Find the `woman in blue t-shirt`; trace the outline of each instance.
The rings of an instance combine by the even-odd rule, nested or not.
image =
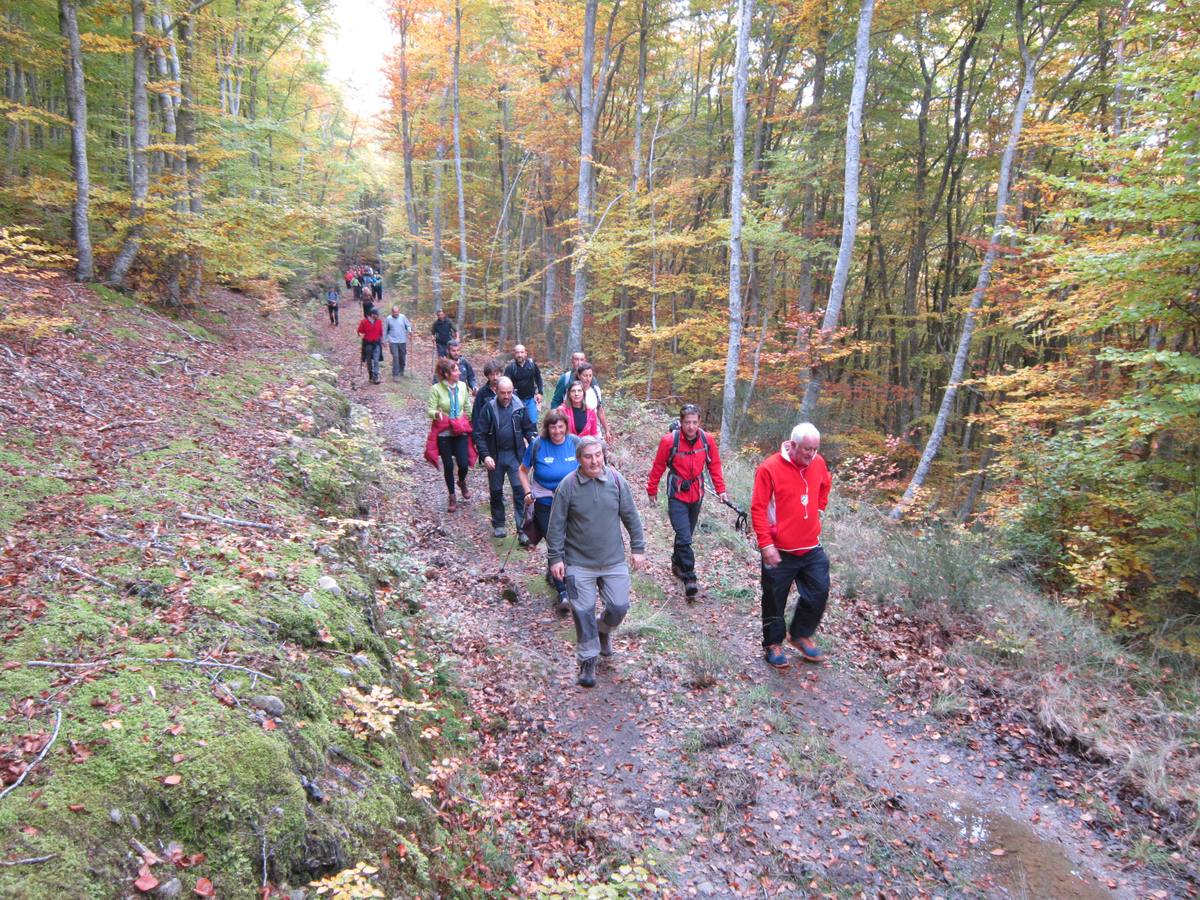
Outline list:
[[[519,473],[520,480],[525,493],[525,503],[533,502],[534,517],[543,535],[547,531],[554,491],[562,479],[577,469],[576,449],[580,438],[569,434],[566,416],[558,410],[552,410],[544,416],[541,430],[543,435],[527,447]],[[570,608],[564,581],[552,577],[547,570],[547,581],[558,593],[558,611],[564,613]]]

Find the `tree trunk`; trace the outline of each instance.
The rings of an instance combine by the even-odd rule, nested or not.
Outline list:
[[[137,255],[143,233],[144,206],[148,194],[147,147],[149,143],[149,102],[146,84],[148,75],[148,42],[146,32],[145,0],[131,0],[131,17],[134,42],[132,88],[133,124],[132,146],[133,176],[131,183],[130,226],[124,242],[114,262],[107,282],[114,287],[123,287],[127,275]]]
[[[730,219],[728,294],[728,338],[723,393],[720,447],[723,452],[729,453],[736,410],[736,391],[743,325],[742,316],[741,246],[746,114],[746,100],[749,60],[749,39],[754,11],[754,0],[739,0],[737,36],[732,106],[733,128],[733,156],[730,195]]]
[[[58,0],[60,31],[66,41],[65,68],[64,77],[71,128],[71,162],[75,185],[75,195],[72,214],[72,232],[77,254],[76,277],[78,281],[91,281],[94,277],[93,253],[88,219],[90,202],[90,178],[87,155],[87,136],[88,126],[86,88],[77,15],[77,0]]]
[[[645,86],[648,60],[649,0],[642,0],[639,19],[639,30],[637,82],[634,101],[634,133],[631,151],[631,173],[628,208],[631,224],[635,219],[642,172],[642,152],[644,121]],[[628,336],[631,300],[629,288],[622,284],[619,295],[618,344],[618,359],[623,366],[627,359]]]
[[[592,227],[593,204],[592,183],[595,118],[594,114],[595,98],[593,79],[595,36],[598,0],[586,0],[584,33],[583,38],[580,103],[581,115],[581,130],[578,184],[577,229],[574,264],[574,279],[570,329],[564,355],[582,346],[582,336],[587,289],[587,245]]]
[[[497,225],[500,243],[499,317],[498,345],[502,347],[506,346],[510,327],[510,311],[515,301],[508,296],[511,288],[510,245],[511,241],[510,196],[515,185],[510,185],[510,174],[508,162],[507,135],[508,123],[507,100],[502,87],[498,103],[500,118],[500,126],[497,136],[497,157],[502,203]],[[484,280],[486,292],[487,276]],[[517,302],[519,320],[519,301]]]
[[[443,309],[442,264],[443,194],[443,171],[446,147],[444,138],[439,137],[435,150],[435,158],[433,166],[434,181],[433,194],[431,201],[433,215],[432,232],[432,243],[430,257],[430,279],[435,311]]]
[[[413,302],[418,302],[420,295],[419,262],[419,239],[420,229],[416,206],[413,167],[413,148],[408,100],[407,56],[407,34],[410,23],[410,12],[405,8],[399,12],[400,22],[399,26],[400,48],[399,63],[402,142],[403,146],[404,196],[410,244],[410,283]]]
[[[991,272],[1003,235],[1014,161],[1021,134],[1025,112],[1033,94],[1039,56],[1030,52],[1024,36],[1025,22],[1024,0],[1016,0],[1016,30],[1023,67],[1023,79],[1016,103],[1007,143],[1002,156],[998,178],[996,204],[991,238],[983,259],[963,323],[962,330],[949,378],[934,425],[914,474],[900,501],[895,505],[890,514],[892,521],[899,520],[924,483],[943,440],[968,361],[971,339],[991,276]],[[1050,44],[1053,36],[1074,7],[1073,2],[1047,35],[1042,45],[1043,49]]]
[[[461,334],[465,326],[467,303],[468,271],[468,248],[460,130],[460,107],[459,88],[460,70],[462,2],[455,2],[455,43],[453,61],[453,140],[455,173],[456,179],[459,234],[459,255],[460,283],[456,319],[456,324]]]
[[[863,109],[870,54],[870,32],[875,0],[863,0],[856,39],[854,78],[848,115],[845,155],[843,216],[841,236],[838,255],[821,331],[826,340],[832,336],[838,322],[848,280],[857,226],[861,137]],[[818,368],[814,368],[805,392],[801,413],[802,420],[811,420],[814,416],[821,388],[821,376]]]

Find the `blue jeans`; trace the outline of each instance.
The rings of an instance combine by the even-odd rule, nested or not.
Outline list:
[[[535,397],[531,397],[522,401],[526,409],[531,424],[536,425],[538,410],[538,405]]]

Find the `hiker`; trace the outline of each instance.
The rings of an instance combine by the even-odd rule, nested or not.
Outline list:
[[[567,391],[567,398],[563,405],[556,410],[563,414],[568,426],[568,433],[579,436],[599,436],[599,425],[595,410],[588,409],[585,400],[585,391],[581,382],[574,380]]]
[[[350,286],[353,292],[354,299],[361,301],[362,299],[362,287],[361,282],[357,274],[355,274],[351,281]]]
[[[347,291],[351,288],[351,283],[354,276],[352,268],[348,268],[344,273],[344,279]]]
[[[326,291],[326,297],[327,311],[331,325],[335,326],[339,326],[339,311],[340,293],[335,284]]]
[[[467,359],[461,355],[461,344],[457,338],[452,338],[447,345],[447,357],[458,364],[462,379],[472,396],[476,391],[476,376],[473,368]]]
[[[401,312],[400,307],[393,305],[391,314],[384,321],[384,335],[390,351],[392,362],[392,381],[397,380],[405,375],[408,337],[412,330],[411,321]]]
[[[707,468],[718,496],[723,502],[727,499],[718,446],[700,427],[700,410],[695,404],[686,404],[680,409],[678,422],[660,441],[647,483],[647,495],[655,503],[662,474],[667,473],[668,517],[675,534],[672,558],[672,573],[684,583],[686,599],[693,600],[699,591],[695,568],[695,559],[692,543],[704,496],[704,476]]]
[[[778,669],[790,666],[782,647],[785,635],[806,662],[821,663],[825,654],[812,640],[826,608],[830,585],[828,558],[820,544],[821,518],[829,500],[831,478],[824,460],[819,454],[820,432],[808,422],[797,425],[778,453],[770,455],[756,469],[751,506],[751,518],[761,554],[762,616],[763,646],[767,663]],[[798,599],[790,628],[785,628],[785,608],[792,583],[797,585]]]
[[[375,274],[371,276],[371,284],[372,298],[381,303],[383,298],[383,281],[381,275]]]
[[[497,381],[495,398],[489,401],[480,411],[473,435],[476,451],[488,473],[491,521],[494,536],[502,539],[505,535],[504,483],[507,477],[512,493],[514,516],[520,546],[526,546],[529,540],[520,529],[524,519],[524,491],[518,472],[528,446],[536,437],[536,432],[523,405],[514,401],[512,381],[502,375]]]
[[[571,355],[571,364],[560,376],[557,380],[550,404],[550,409],[557,409],[563,405],[566,399],[567,390],[575,378],[575,372],[577,368],[587,362],[586,356],[583,351],[574,351]]]
[[[603,438],[607,442],[611,442],[611,432],[608,425],[603,404],[603,396],[598,383],[595,381],[593,365],[586,362],[576,368],[576,379],[583,385],[585,403],[588,409],[594,411],[600,426]]]
[[[568,434],[567,418],[559,409],[552,409],[543,418],[541,436],[526,449],[519,474],[526,504],[533,504],[533,516],[542,535],[547,533],[554,492],[563,478],[575,471],[578,466],[576,453],[580,438]],[[566,581],[551,574],[548,563],[546,576],[547,582],[557,592],[558,612],[565,614],[570,608]]]
[[[457,337],[457,329],[453,321],[449,319],[443,309],[438,309],[431,331],[435,339],[438,357],[446,357],[448,345],[451,339]]]
[[[458,470],[457,481],[463,500],[469,499],[467,480],[473,454],[469,438],[471,426],[467,410],[469,395],[465,384],[461,382],[458,364],[447,358],[437,360],[436,369],[438,381],[431,387],[427,404],[427,413],[431,420],[431,429],[426,449],[426,458],[435,461],[440,458],[448,494],[448,511],[453,512],[457,508],[454,489],[455,479],[454,474],[455,462]],[[432,452],[431,443],[436,438],[436,455]]]
[[[380,363],[382,359],[383,322],[378,319],[378,311],[372,306],[367,309],[363,318],[358,327],[357,332],[362,338],[361,360],[367,363],[371,384],[381,384],[380,371]]]
[[[525,405],[531,421],[536,423],[539,407],[543,397],[543,381],[539,367],[530,357],[524,345],[516,344],[513,349],[513,358],[505,368],[503,374],[513,382],[516,395]]]
[[[609,657],[613,655],[612,634],[628,612],[631,581],[621,531],[622,523],[629,535],[632,566],[637,569],[644,563],[645,544],[642,526],[628,482],[606,463],[604,444],[597,437],[582,437],[576,451],[579,467],[561,480],[555,492],[547,527],[547,554],[552,578],[565,581],[577,634],[578,685],[595,687],[597,655]],[[596,603],[598,593],[603,602],[603,613],[597,618]]]
[[[489,360],[484,366],[483,371],[485,378],[485,382],[478,390],[475,395],[472,407],[471,418],[473,433],[477,426],[478,418],[480,413],[487,402],[496,397],[496,386],[503,368],[497,360]]]

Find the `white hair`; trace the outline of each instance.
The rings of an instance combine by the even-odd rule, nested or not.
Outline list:
[[[505,376],[500,376],[497,381],[497,387],[502,388],[506,387],[509,389],[513,389],[514,385],[511,379]]]
[[[812,440],[820,441],[820,432],[814,425],[808,422],[802,422],[794,427],[791,432],[790,439],[793,443],[799,443],[807,439]]]

